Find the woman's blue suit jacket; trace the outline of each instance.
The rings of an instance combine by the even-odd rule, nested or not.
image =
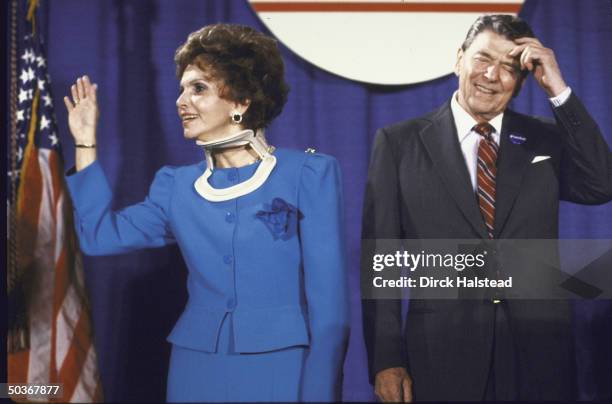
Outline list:
[[[112,193],[98,161],[66,178],[75,209],[75,224],[83,252],[90,255],[118,254],[140,248],[157,247],[173,242],[178,242],[188,268],[188,303],[168,338],[171,343],[200,351],[214,352],[221,324],[227,313],[232,313],[235,351],[243,353],[263,352],[299,345],[308,346],[302,376],[301,399],[305,401],[338,400],[349,328],[348,300],[343,231],[343,207],[340,172],[336,160],[329,156],[282,149],[276,149],[277,164],[266,182],[256,191],[238,198],[222,202],[208,202],[194,190],[194,181],[204,172],[204,163],[179,167],[164,167],[158,171],[144,202],[116,211],[110,211]],[[216,169],[210,179],[212,186],[225,187],[240,182],[251,175],[257,167],[253,164],[242,168]]]

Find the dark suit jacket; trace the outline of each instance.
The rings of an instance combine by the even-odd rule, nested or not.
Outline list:
[[[487,235],[458,140],[449,101],[439,109],[423,117],[394,124],[378,131],[372,152],[364,204],[362,238],[370,239],[486,239]],[[572,94],[565,104],[554,109],[555,123],[506,110],[502,125],[498,163],[494,238],[549,239],[558,237],[558,207],[560,199],[585,204],[600,204],[612,200],[612,156],[597,126],[576,96]],[[483,396],[490,363],[493,332],[494,306],[490,300],[414,300],[410,303],[403,333],[400,302],[395,300],[363,300],[364,334],[367,348],[371,381],[379,370],[406,365],[413,379],[414,397],[418,400],[480,400]],[[567,302],[550,300],[533,301],[507,300],[507,305],[513,337],[516,341],[519,379],[519,397],[526,399],[554,399],[571,397],[573,390],[573,358],[570,329],[570,310]],[[515,144],[509,140],[510,134],[526,137],[525,143]],[[532,165],[533,157],[543,155],[552,157]]]

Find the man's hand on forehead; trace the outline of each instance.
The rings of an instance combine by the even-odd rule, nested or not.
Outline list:
[[[509,52],[509,56],[514,57],[518,57],[521,69],[532,71],[535,66],[539,63],[539,58],[549,56],[555,57],[552,50],[544,47],[543,45],[538,39],[530,37],[524,37],[513,40],[518,45]]]
[[[553,50],[545,47],[537,38],[529,37],[522,37],[514,40],[516,46],[507,54],[510,56],[519,60],[521,70],[527,70],[531,72],[538,83],[550,97],[558,96],[567,86],[563,79],[558,65]]]

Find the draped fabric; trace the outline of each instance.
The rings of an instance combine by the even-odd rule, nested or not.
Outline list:
[[[199,149],[184,140],[174,104],[179,90],[174,74],[173,52],[189,33],[209,23],[226,22],[246,24],[267,32],[245,1],[146,0],[96,1],[55,0],[42,3],[46,19],[44,27],[49,46],[49,66],[56,106],[77,76],[86,73],[98,84],[101,115],[98,136],[99,157],[115,193],[114,205],[119,207],[142,200],[156,170],[164,164],[187,164],[203,158]],[[373,398],[366,376],[365,353],[361,328],[358,263],[362,198],[371,144],[376,128],[425,113],[445,102],[458,85],[454,75],[408,86],[374,86],[350,81],[321,70],[300,58],[281,44],[291,94],[283,113],[266,132],[271,144],[302,149],[310,147],[338,158],[343,172],[352,310],[352,334],[345,369],[344,400],[368,400]],[[113,401],[134,400],[163,400],[169,351],[165,338],[186,302],[185,267],[177,247],[121,255],[86,259],[86,281],[90,292],[97,346],[106,398]],[[527,0],[521,12],[544,44],[554,49],[566,81],[585,103],[612,145],[612,81],[608,76],[612,62],[612,2],[604,0]],[[577,378],[581,399],[612,397],[612,388],[608,382],[612,377],[612,324],[612,302],[576,302]],[[586,207],[563,203],[559,229],[563,238],[612,238],[612,204]],[[531,77],[512,106],[520,112],[553,117],[546,98]],[[58,122],[63,143],[71,144],[65,114],[58,110]],[[68,148],[67,167],[72,162]]]
[[[20,396],[11,395],[12,400],[23,401],[99,402],[103,399],[98,375],[96,350],[92,338],[90,309],[83,280],[83,267],[72,219],[72,209],[63,180],[63,161],[61,144],[58,140],[54,106],[52,100],[45,45],[38,29],[38,11],[34,0],[10,1],[10,70],[11,76],[10,91],[11,128],[7,137],[7,160],[11,163],[7,172],[7,209],[9,216],[7,267],[8,294],[7,371],[7,380],[11,383],[25,383],[41,385],[62,384],[62,391],[50,395],[32,391]]]

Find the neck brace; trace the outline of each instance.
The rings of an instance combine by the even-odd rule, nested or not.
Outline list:
[[[220,202],[236,198],[252,192],[259,188],[266,181],[276,164],[276,157],[271,154],[268,147],[263,139],[263,131],[256,134],[251,130],[246,130],[220,139],[206,142],[197,140],[196,144],[204,149],[207,167],[204,173],[195,181],[194,186],[199,195],[212,202]],[[245,181],[235,185],[225,188],[215,188],[211,186],[208,180],[214,169],[214,160],[212,154],[214,150],[240,146],[248,145],[261,157],[261,162],[253,175]]]

